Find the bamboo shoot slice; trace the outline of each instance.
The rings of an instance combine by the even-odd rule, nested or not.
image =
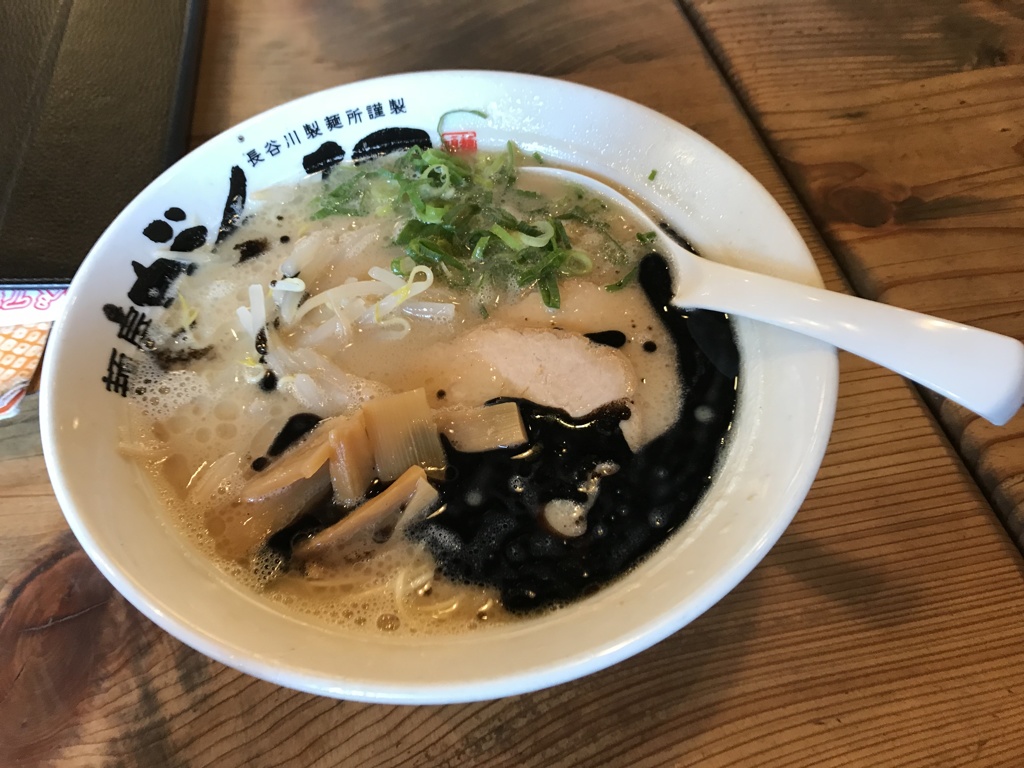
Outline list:
[[[509,448],[519,446],[527,442],[527,436],[517,403],[509,401],[493,405],[470,408],[449,409],[437,417],[440,430],[447,435],[453,446],[458,450],[465,452],[480,452],[502,448]]]
[[[441,474],[446,466],[446,460],[424,389],[418,389],[371,400],[363,404],[363,413],[379,476],[385,482],[396,479],[411,466],[418,465],[431,474]]]
[[[243,497],[223,506],[210,508],[205,515],[205,522],[216,543],[218,553],[229,559],[241,561],[250,556],[266,542],[267,538],[295,520],[330,489],[330,475],[324,466],[310,478],[293,483],[274,494],[255,501],[248,501]]]
[[[254,502],[278,492],[299,480],[310,478],[327,463],[333,454],[333,448],[329,439],[330,430],[338,425],[339,417],[322,421],[296,445],[290,448],[267,468],[250,479],[242,489],[242,498]]]
[[[415,488],[407,503],[399,520],[396,525],[392,536],[402,535],[407,528],[421,517],[422,513],[436,508],[440,495],[436,488],[425,479],[421,478],[417,480]]]
[[[364,419],[361,412],[348,419],[343,420],[329,432],[329,439],[333,452],[330,461],[330,467],[335,503],[346,506],[354,504],[362,498],[374,477],[374,458],[365,426]]]
[[[354,510],[339,522],[294,547],[291,555],[298,560],[305,560],[314,557],[321,557],[345,543],[360,531],[386,519],[398,511],[413,497],[420,485],[420,481],[426,482],[426,474],[420,466],[412,466],[386,489]]]

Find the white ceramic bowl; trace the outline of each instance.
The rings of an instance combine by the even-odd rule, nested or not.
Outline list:
[[[810,254],[790,221],[766,191],[732,159],[691,131],[646,108],[593,89],[521,74],[462,71],[399,75],[346,85],[293,101],[247,121],[198,148],[159,177],[128,206],[101,237],[73,281],[65,313],[52,335],[43,374],[41,420],[46,461],[59,503],[86,552],[118,590],[150,619],[190,646],[234,668],[288,687],[336,697],[380,702],[439,703],[493,698],[550,686],[601,669],[645,649],[693,620],[728,592],[762,559],[793,517],[817,471],[827,443],[835,406],[838,369],[834,349],[787,332],[744,321],[737,322],[743,358],[737,420],[719,477],[688,523],[633,573],[579,603],[544,616],[455,637],[381,638],[325,628],[284,613],[235,583],[188,545],[156,506],[138,469],[117,452],[117,429],[125,414],[123,367],[136,350],[104,313],[105,304],[145,313],[133,266],[175,256],[142,235],[145,228],[175,206],[186,213],[185,221],[167,221],[174,233],[201,225],[213,239],[222,220],[233,165],[243,170],[248,192],[301,176],[303,158],[330,140],[352,155],[362,139],[383,129],[420,128],[436,143],[439,117],[450,110],[482,109],[487,119],[464,113],[446,118],[445,131],[458,129],[487,149],[514,139],[522,148],[598,174],[647,199],[707,256],[820,285]]]

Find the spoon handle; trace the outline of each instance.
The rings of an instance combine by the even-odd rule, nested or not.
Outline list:
[[[998,425],[1006,424],[1024,402],[1024,344],[1013,338],[899,308],[735,268],[698,258],[696,270],[685,269],[676,283],[682,283],[674,301],[677,306],[705,308],[745,316],[816,338],[886,367],[958,403]]]

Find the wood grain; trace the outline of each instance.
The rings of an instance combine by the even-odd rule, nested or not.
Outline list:
[[[975,0],[896,3],[738,0],[684,0],[684,4],[729,77],[846,274],[861,295],[1024,339],[1024,263],[1020,258],[1024,228],[1024,3]],[[1024,414],[999,429],[953,404],[927,394],[943,424],[1018,543],[1024,548]]]
[[[1021,558],[917,394],[896,376],[844,354],[839,407],[829,451],[805,505],[778,545],[740,586],[698,620],[648,651],[599,674],[549,690],[492,702],[446,707],[394,707],[340,702],[289,691],[235,672],[187,648],[151,624],[108,587],[71,538],[45,481],[32,396],[22,417],[0,425],[0,766],[85,766],[573,766],[1017,766],[1022,745],[1018,727],[1024,714],[1024,596]],[[686,20],[670,2],[650,0],[625,5],[604,0],[545,3],[516,1],[400,4],[395,0],[281,3],[211,1],[195,124],[196,143],[267,106],[322,87],[392,71],[450,66],[497,67],[549,74],[595,85],[644,103],[696,128],[738,158],[775,194],[805,235],[831,288],[844,289],[831,257]]]

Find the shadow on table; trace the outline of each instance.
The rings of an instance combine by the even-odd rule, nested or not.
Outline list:
[[[816,601],[819,610],[840,610],[846,615],[875,628],[890,628],[914,620],[916,611],[922,606],[923,597],[918,585],[905,573],[894,571],[891,561],[887,564],[885,554],[863,550],[858,556],[828,548],[815,538],[790,530],[765,560],[766,567],[783,566],[791,576],[799,581],[804,591],[811,591],[824,601]]]

